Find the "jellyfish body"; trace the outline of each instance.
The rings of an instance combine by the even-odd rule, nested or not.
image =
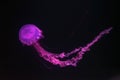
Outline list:
[[[36,26],[32,24],[25,24],[27,25],[23,25],[20,30],[19,33],[19,39],[21,42],[22,43],[29,46],[31,45],[35,46],[34,47],[38,52],[40,57],[44,58],[45,60],[53,64],[54,65],[59,65],[60,67],[73,66],[77,66],[75,65],[79,62],[78,61],[82,59],[84,54],[86,53],[84,52],[90,51],[90,47],[94,45],[96,42],[100,40],[103,35],[104,37],[104,35],[109,33],[111,31],[112,27],[109,28],[104,30],[105,31],[102,31],[89,43],[82,47],[76,48],[70,52],[69,53],[65,53],[63,52],[59,54],[56,54],[49,52],[46,50],[37,42],[38,40],[43,38],[42,31],[43,30],[41,30]],[[62,60],[60,59],[67,57],[68,57],[73,54],[74,54],[77,53],[77,55],[76,56],[71,58],[72,59]]]
[[[24,44],[29,46],[30,45],[31,45],[36,42],[40,39],[43,38],[42,31],[43,30],[38,29],[37,26],[36,26],[33,24],[25,24],[27,25],[23,25],[20,30],[19,33],[19,40]]]

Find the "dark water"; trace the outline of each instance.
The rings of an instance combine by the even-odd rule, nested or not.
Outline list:
[[[4,33],[7,32],[4,36],[7,44],[5,47],[5,58],[2,58],[2,63],[3,67],[1,68],[2,76],[0,80],[14,80],[12,79],[19,80],[73,80],[108,80],[115,76],[120,74],[119,57],[119,48],[117,47],[118,43],[117,41],[119,36],[118,34],[119,30],[119,28],[117,13],[117,6],[114,2],[102,0],[68,0],[18,0],[14,1],[4,1],[2,8],[1,16],[3,17],[3,27],[5,28]],[[73,67],[59,68],[58,66],[54,66],[46,61],[39,57],[37,51],[32,47],[34,46],[28,46],[30,47],[21,44],[18,38],[18,32],[21,26],[28,23],[31,23],[37,25],[42,31],[43,29],[43,35],[46,37],[38,42],[48,51],[58,53],[63,51],[68,52],[72,50],[77,47],[86,45],[88,43],[101,31],[111,26],[113,26],[114,27],[112,31],[107,35],[101,38],[101,40],[94,45],[89,52],[86,53],[81,61],[79,62],[77,67]]]

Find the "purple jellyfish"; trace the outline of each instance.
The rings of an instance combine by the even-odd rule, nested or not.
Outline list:
[[[19,33],[19,39],[21,42],[22,43],[29,46],[33,45],[34,47],[38,52],[40,57],[44,58],[45,60],[53,64],[54,65],[59,65],[61,67],[72,66],[76,66],[79,60],[81,60],[83,58],[83,54],[85,54],[85,52],[89,51],[91,46],[97,42],[103,35],[107,34],[111,31],[112,27],[109,28],[104,30],[97,35],[92,41],[85,46],[83,47],[76,48],[70,52],[67,53],[63,52],[59,54],[52,53],[47,51],[43,48],[42,47],[38,42],[38,40],[42,39],[43,38],[42,31],[33,24],[25,24],[27,25],[23,25],[20,30]],[[78,54],[70,59],[69,58],[69,56],[73,54],[77,53],[75,54]],[[66,60],[61,60],[66,57],[67,57],[68,57],[68,59]]]

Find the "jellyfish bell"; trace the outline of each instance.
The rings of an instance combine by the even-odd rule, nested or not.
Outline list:
[[[39,27],[38,29],[36,25],[32,24],[26,24],[22,26],[19,31],[19,40],[20,40],[22,44],[30,46],[31,45],[35,43],[39,40],[43,38],[44,36],[42,34],[42,30],[39,29]]]

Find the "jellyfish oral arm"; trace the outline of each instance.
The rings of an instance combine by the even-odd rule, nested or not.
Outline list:
[[[42,47],[38,42],[39,39],[43,38],[42,31],[43,30],[38,29],[37,26],[36,26],[32,24],[28,24],[24,25],[20,30],[19,35],[19,40],[24,44],[29,45],[27,46],[33,45],[35,49],[36,49],[39,54],[39,56],[43,58],[47,61],[53,64],[54,65],[59,65],[61,67],[72,66],[76,66],[78,62],[82,59],[84,54],[88,51],[90,51],[90,48],[106,34],[108,34],[112,29],[112,27],[109,28],[104,30],[97,35],[93,40],[84,46],[82,47],[76,48],[70,52],[67,53],[63,52],[59,54],[49,52]],[[75,54],[77,55],[71,58],[68,57],[73,54]],[[60,60],[67,57],[69,59],[64,60]]]
[[[103,31],[99,33],[100,34],[96,36],[93,40],[93,41],[86,45],[86,47],[90,47],[94,44],[102,37],[106,34],[108,34],[112,29],[112,27],[111,27],[107,29],[106,29]]]
[[[98,34],[93,40],[94,41],[92,41],[86,45],[87,46],[77,48],[72,51],[68,53],[64,53],[64,52],[57,55],[53,53],[47,51],[43,48],[37,43],[34,45],[35,49],[40,53],[38,54],[42,57],[47,61],[55,65],[59,65],[60,67],[64,67],[72,65],[70,66],[76,66],[76,65],[80,59],[81,60],[83,58],[83,54],[85,54],[85,52],[89,51],[91,46],[94,44],[98,41],[99,41],[100,38],[104,35],[109,33],[112,28],[108,28],[110,29],[107,29]],[[77,55],[74,57],[70,59],[63,61],[58,58],[63,58],[68,57],[73,54],[76,53],[77,51]]]

